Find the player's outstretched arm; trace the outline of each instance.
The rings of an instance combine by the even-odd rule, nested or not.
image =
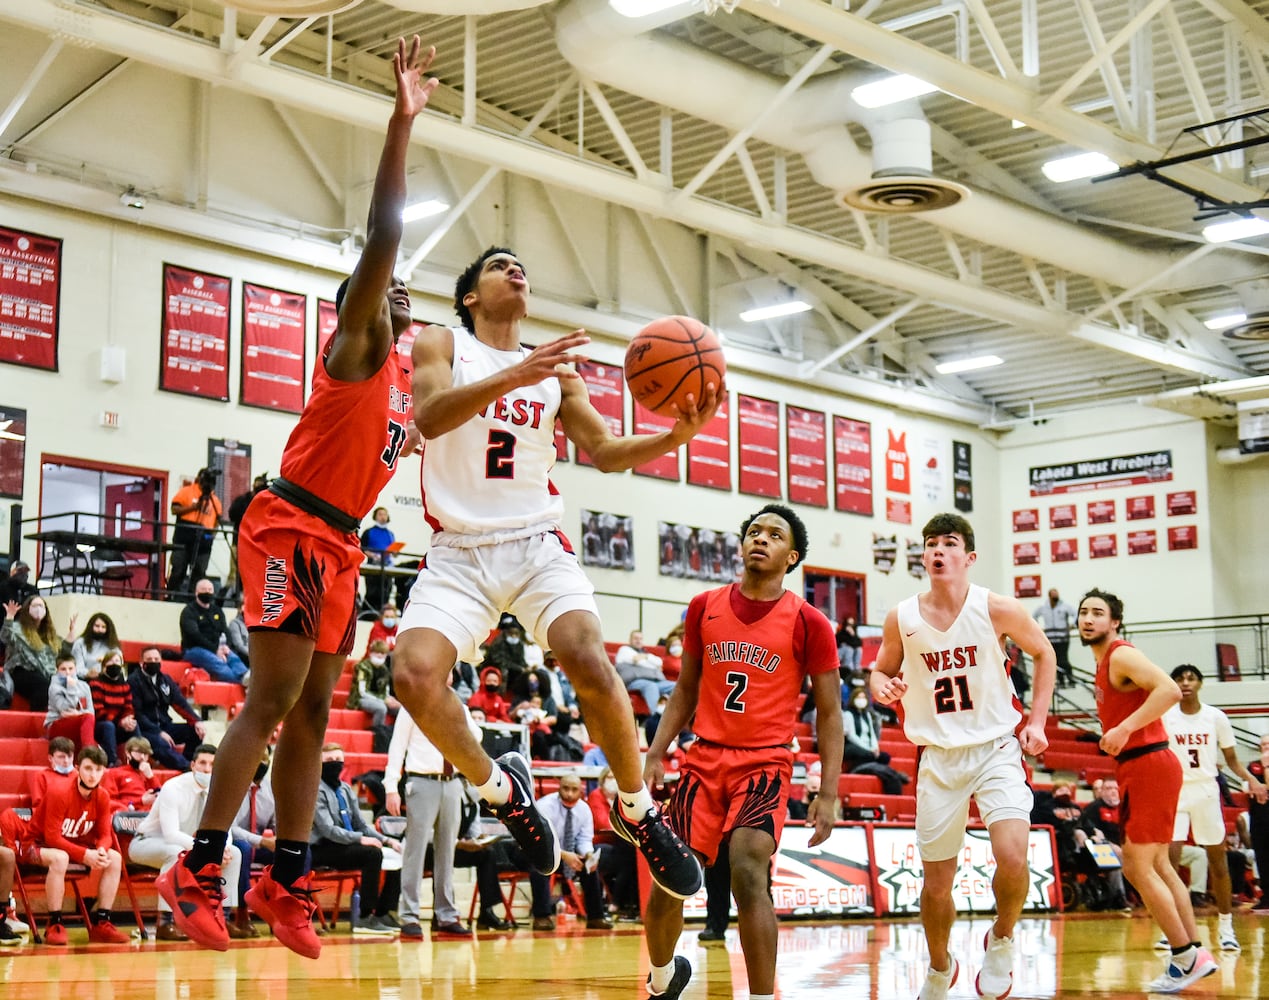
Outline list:
[[[875,703],[888,705],[902,698],[909,685],[899,676],[903,663],[903,647],[898,624],[896,608],[888,612],[883,628],[882,643],[869,675],[870,692]]]
[[[1043,752],[1047,747],[1045,727],[1056,680],[1056,658],[1051,644],[1041,627],[1017,599],[992,592],[989,597],[989,612],[997,635],[1008,635],[1033,660],[1032,701],[1027,723],[1019,737],[1024,752],[1034,755]]]
[[[1147,699],[1119,724],[1104,733],[1099,745],[1108,755],[1115,756],[1122,750],[1132,733],[1160,717],[1181,699],[1180,689],[1173,679],[1135,647],[1121,645],[1112,651],[1109,667],[1109,681],[1114,688],[1121,689],[1130,684],[1147,692]]]

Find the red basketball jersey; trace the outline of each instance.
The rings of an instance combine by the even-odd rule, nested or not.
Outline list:
[[[1112,652],[1120,646],[1132,646],[1125,640],[1116,640],[1110,644],[1105,654],[1097,664],[1095,678],[1095,692],[1099,718],[1104,733],[1118,725],[1142,704],[1149,695],[1145,690],[1139,689],[1120,691],[1113,688],[1109,680],[1109,667]],[[1168,742],[1169,737],[1161,717],[1133,732],[1128,738],[1123,750],[1160,742]]]
[[[395,344],[375,376],[360,382],[344,382],[329,376],[322,356],[314,366],[311,396],[288,440],[281,462],[281,476],[359,520],[369,512],[393,474],[405,443],[408,424],[412,417],[412,399],[409,372],[403,368]]]
[[[788,744],[792,740],[802,700],[802,687],[805,676],[839,669],[833,629],[823,614],[793,593],[786,591],[776,602],[749,601],[734,584],[698,595],[691,603],[686,621],[685,649],[701,660],[700,692],[693,731],[701,738],[728,747],[768,747]]]

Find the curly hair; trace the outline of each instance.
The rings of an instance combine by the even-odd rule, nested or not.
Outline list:
[[[974,531],[969,521],[957,514],[949,513],[940,513],[931,518],[922,529],[922,535],[923,541],[942,535],[957,534],[961,536],[964,542],[966,552],[975,552],[975,540]]]
[[[1080,601],[1080,609],[1086,600],[1093,598],[1100,599],[1107,605],[1111,619],[1123,625],[1123,601],[1112,593],[1102,591],[1098,588],[1094,588],[1084,594]]]
[[[455,285],[454,309],[463,327],[474,334],[474,322],[469,310],[463,301],[465,297],[475,286],[484,264],[490,257],[501,254],[516,256],[512,248],[492,246],[487,249],[460,274]]]
[[[740,535],[742,542],[752,523],[763,514],[773,514],[781,518],[788,524],[793,536],[793,548],[798,556],[797,560],[785,570],[786,575],[806,559],[809,544],[808,533],[804,523],[792,509],[782,504],[769,503],[744,521],[741,526]]]

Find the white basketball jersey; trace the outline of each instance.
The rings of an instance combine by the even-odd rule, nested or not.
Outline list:
[[[986,587],[971,585],[962,610],[947,631],[939,631],[922,619],[917,595],[903,601],[896,610],[904,651],[902,676],[909,687],[901,700],[905,735],[913,744],[955,749],[984,743],[1012,733],[1022,718],[1007,672],[1001,642],[991,621]]]
[[[548,475],[556,459],[554,432],[562,395],[557,378],[550,377],[535,385],[515,389],[451,431],[423,443],[421,481],[425,518],[434,531],[480,536],[539,526],[544,530],[560,526],[564,504]],[[520,362],[528,350],[501,351],[484,344],[464,328],[455,328],[452,373],[455,388],[476,383]]]
[[[1236,746],[1236,741],[1228,717],[1217,708],[1204,704],[1196,714],[1186,714],[1177,703],[1163,715],[1163,720],[1169,735],[1171,747],[1181,764],[1184,782],[1214,780],[1224,756],[1220,748]]]

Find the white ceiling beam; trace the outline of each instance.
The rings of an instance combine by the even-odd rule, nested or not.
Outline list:
[[[1262,51],[1269,50],[1269,25],[1266,21],[1264,15],[1252,9],[1242,0],[1195,0],[1198,4],[1208,10],[1221,20],[1237,23],[1247,34],[1250,42],[1259,47]]]
[[[1055,215],[1062,214],[1052,203],[1008,171],[941,127],[931,122],[930,126],[932,150],[944,159],[963,170],[967,179],[976,187],[997,192],[1016,201]]]
[[[1017,81],[1023,78],[1010,54],[1007,46],[995,25],[982,0],[964,0],[965,5],[975,22],[993,60],[1004,78]]]
[[[772,207],[764,189],[760,178],[746,147],[742,145],[736,149],[735,155],[757,205],[759,215],[765,219],[770,219],[772,215]]]
[[[640,154],[607,99],[594,81],[587,79],[582,81],[582,86],[622,151],[632,166],[635,176],[641,180],[647,180],[651,173],[645,164]]]
[[[17,147],[36,138],[82,104],[87,99],[103,89],[126,69],[130,64],[130,60],[122,59],[18,137],[9,145]]]
[[[1164,281],[1173,273],[1177,273],[1191,266],[1216,248],[1216,244],[1203,244],[1195,248],[1152,277],[1124,291],[1095,309],[1084,314],[1084,320],[1092,321],[1114,308],[1132,300]]]
[[[1121,127],[1127,129],[1132,129],[1135,119],[1111,52],[1096,65]],[[1107,50],[1107,44],[1095,11],[1090,0],[1077,0],[1080,17],[1086,34],[1095,52],[1101,52]],[[1137,37],[1135,32],[1131,38]]]
[[[42,78],[63,48],[65,42],[60,38],[54,38],[16,92],[3,112],[0,112],[0,137],[7,130]]]
[[[312,24],[318,20],[318,15],[305,18],[286,32],[266,50],[260,56],[262,61],[270,61],[274,56],[307,30]]]
[[[238,42],[236,49],[229,58],[226,68],[226,75],[231,77],[236,75],[247,62],[255,59],[259,52],[260,45],[279,19],[277,15],[270,15],[262,18],[248,38],[244,41]]]
[[[567,214],[562,208],[554,189],[549,185],[540,185],[541,192],[550,210],[550,214],[562,241],[569,250],[575,267],[587,284],[594,299],[600,301],[606,298],[597,279],[587,254],[583,251],[574,235],[575,229],[566,222]]]
[[[344,188],[333,172],[325,165],[316,149],[303,133],[298,123],[289,109],[275,102],[270,102],[270,106],[284,126],[294,143],[337,205],[344,206]]]
[[[800,370],[803,377],[809,379],[840,358],[854,350],[896,323],[918,307],[924,304],[921,299],[910,299],[844,343],[836,347],[825,356],[813,362],[804,364]]]
[[[1151,0],[1148,4],[1130,19],[1111,40],[1096,47],[1092,56],[1054,92],[1041,103],[1041,109],[1058,107],[1091,74],[1102,67],[1129,39],[1163,7],[1172,0]],[[1092,16],[1092,10],[1085,0],[1079,0],[1082,10]],[[1086,28],[1092,29],[1097,23],[1094,14],[1091,21],[1086,21]],[[1095,39],[1102,36],[1099,26],[1096,30]],[[1126,98],[1120,86],[1119,97]]]

